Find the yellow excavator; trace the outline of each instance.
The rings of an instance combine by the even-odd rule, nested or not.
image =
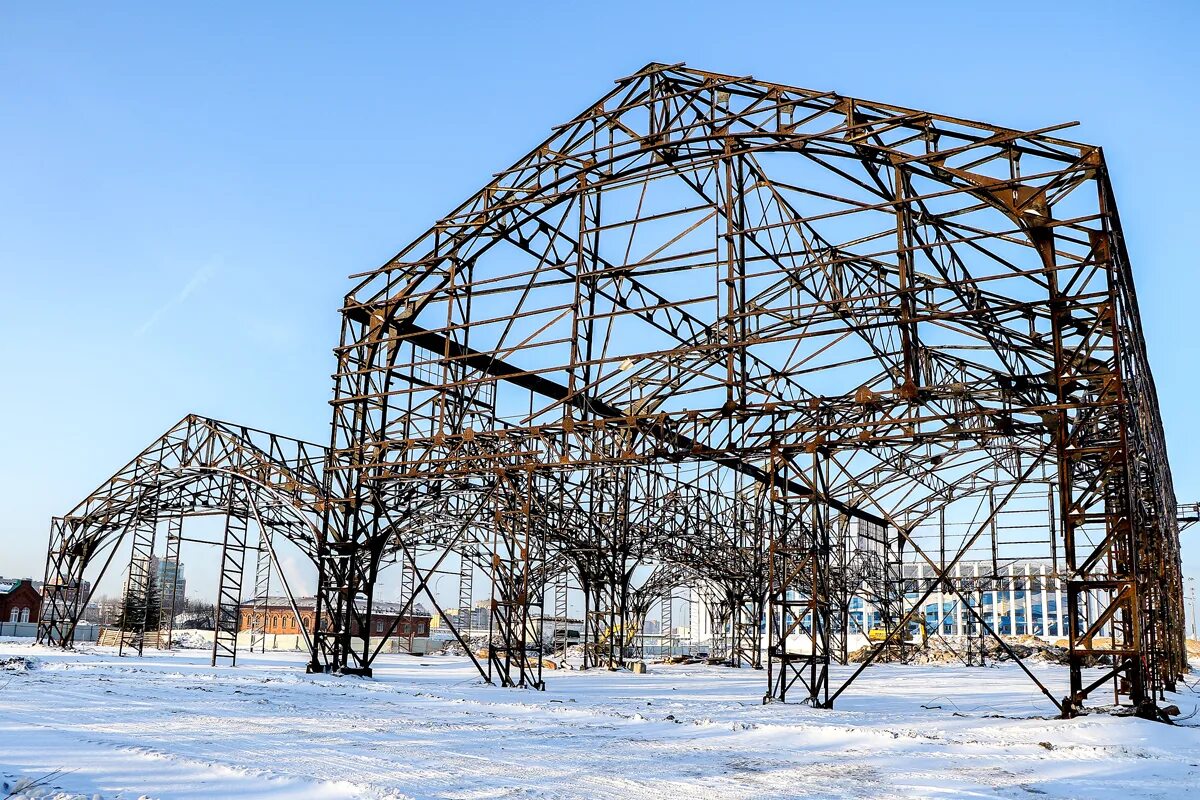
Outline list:
[[[603,647],[608,646],[611,640],[616,639],[622,648],[631,646],[638,633],[638,627],[631,625],[626,628],[621,622],[617,622],[602,629],[599,635],[599,641],[595,643],[598,647]]]
[[[928,641],[928,632],[925,618],[923,614],[910,614],[902,622],[903,632],[898,636],[893,637],[893,641],[902,641],[906,643],[914,643],[914,635],[909,625],[914,622],[919,628],[921,645],[925,646]],[[872,642],[881,642],[887,639],[888,633],[884,628],[871,628],[867,633],[868,640]]]

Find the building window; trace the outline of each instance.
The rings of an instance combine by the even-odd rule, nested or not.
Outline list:
[[[376,633],[382,633],[384,625],[382,618],[376,621]]]
[[[29,622],[30,613],[30,609],[27,607],[21,609],[20,616],[20,622],[25,623]]]
[[[19,610],[15,607],[10,610],[10,622],[14,623],[18,622],[19,618]]]

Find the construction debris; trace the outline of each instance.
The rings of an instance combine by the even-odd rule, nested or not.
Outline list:
[[[908,643],[887,648],[874,660],[918,664],[950,664],[981,665],[990,662],[1001,662],[1016,659],[1067,665],[1071,662],[1069,648],[1050,643],[1037,636],[1017,636],[988,637],[942,636],[930,638],[926,644]],[[871,643],[849,654],[848,662],[861,663],[868,660],[877,647]],[[1097,656],[1085,666],[1093,666],[1105,663],[1104,657]]]

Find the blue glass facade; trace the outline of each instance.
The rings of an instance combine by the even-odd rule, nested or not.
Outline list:
[[[943,635],[965,635],[978,630],[978,618],[1002,635],[1031,635],[1054,641],[1067,635],[1065,584],[1054,572],[1054,566],[1050,559],[1009,560],[995,565],[992,561],[962,561],[950,573],[961,592],[934,591],[921,604],[927,630],[930,634],[940,631]],[[926,564],[908,564],[904,569],[905,610],[919,602],[937,573]],[[855,597],[850,604],[851,630],[865,632],[881,626],[881,613],[862,597]]]

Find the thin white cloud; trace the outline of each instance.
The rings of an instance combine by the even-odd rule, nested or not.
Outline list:
[[[135,332],[135,337],[142,337],[170,311],[180,306],[198,289],[209,281],[218,268],[220,259],[214,257],[199,268],[175,296],[154,311]]]

